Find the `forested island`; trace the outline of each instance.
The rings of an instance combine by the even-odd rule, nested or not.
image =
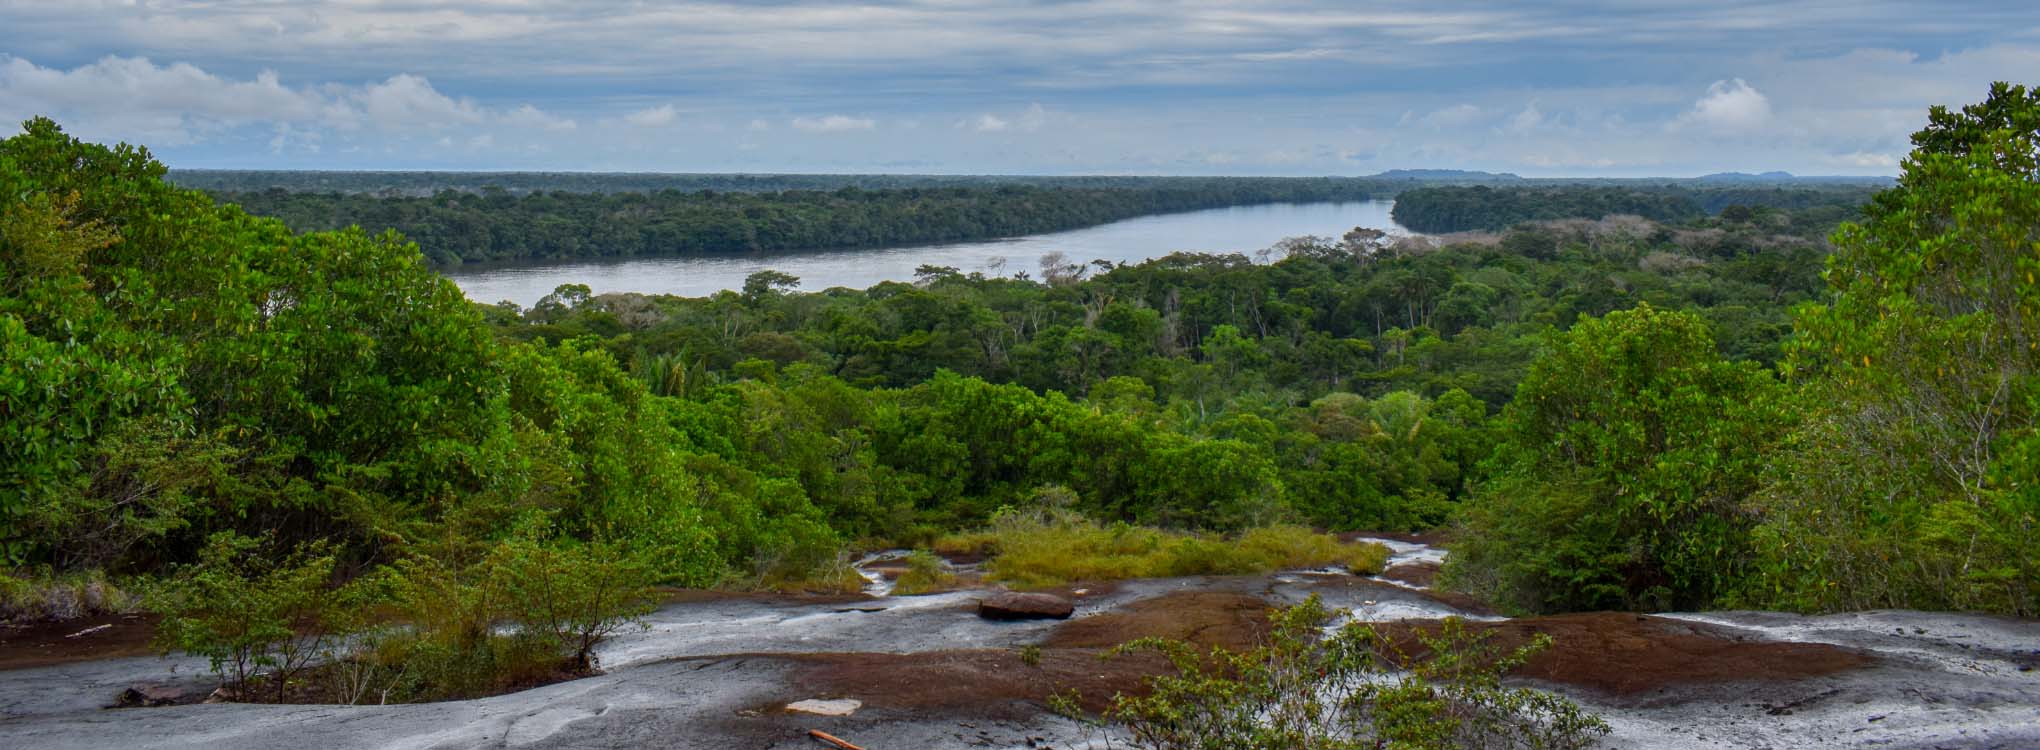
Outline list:
[[[935,553],[988,560],[990,579],[1022,589],[1141,577],[1249,574],[1320,566],[1379,573],[1387,549],[1339,541],[1336,532],[1447,532],[1450,552],[1439,584],[1511,614],[1736,609],[1826,612],[1892,608],[2040,616],[2040,282],[2040,92],[1999,84],[1983,104],[1932,111],[1897,184],[1859,204],[1847,188],[1424,187],[1400,192],[1397,218],[1416,227],[1497,229],[1440,243],[1393,243],[1376,230],[1290,240],[1262,255],[1178,255],[1124,267],[1070,262],[1024,280],[926,266],[915,281],[801,294],[783,273],[704,299],[605,293],[569,284],[530,308],[473,304],[433,268],[466,261],[894,244],[1035,232],[1149,213],[1247,202],[1362,199],[1378,188],[1362,181],[1220,181],[1191,189],[1008,186],[764,192],[328,194],[274,191],[219,195],[175,187],[144,148],[86,144],[41,118],[0,144],[0,614],[20,619],[148,609],[160,615],[163,647],[206,656],[239,701],[394,702],[469,698],[596,672],[596,646],[651,609],[661,586],[746,591],[859,591],[853,552],[911,548],[916,586],[943,586]],[[1412,669],[1418,685],[1367,705],[1412,712],[1407,734],[1450,747],[1494,734],[1580,748],[1606,729],[1568,704],[1500,686],[1514,656],[1481,662],[1477,680]],[[1106,711],[1117,722],[1148,727],[1231,694],[1226,671]],[[1303,646],[1330,618],[1313,602],[1275,618],[1267,658],[1365,674]],[[1477,699],[1496,708],[1494,724],[1441,719]],[[1430,651],[1447,660],[1466,647],[1447,627]],[[1474,690],[1466,704],[1430,701],[1432,687]],[[1405,642],[1349,629],[1367,649]]]

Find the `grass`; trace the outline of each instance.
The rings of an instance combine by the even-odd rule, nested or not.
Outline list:
[[[1099,581],[1171,576],[1256,574],[1288,569],[1339,566],[1359,575],[1380,572],[1390,551],[1373,543],[1350,544],[1303,527],[1282,525],[1253,529],[1232,538],[1187,534],[1122,524],[1102,524],[1070,514],[1012,514],[997,519],[988,531],[937,542],[937,551],[964,546],[989,547],[997,553],[987,564],[988,578],[1018,588],[1045,588],[1077,581]]]
[[[948,571],[941,560],[929,552],[916,550],[903,559],[908,568],[895,582],[893,593],[897,595],[916,595],[936,592],[947,589],[956,583],[956,576]]]
[[[132,582],[116,582],[97,571],[60,575],[38,574],[18,575],[0,574],[0,623],[29,622],[73,619],[100,614],[124,614],[141,611],[141,597],[129,588]]]

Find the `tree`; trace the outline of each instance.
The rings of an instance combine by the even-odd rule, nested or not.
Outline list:
[[[1805,383],[1815,416],[1798,435],[1765,490],[1765,577],[1749,596],[1767,604],[1815,609],[1890,606],[2040,613],[2040,379],[2040,259],[2032,251],[2040,237],[2040,168],[2036,168],[2036,143],[2040,143],[2040,95],[2000,83],[1992,87],[1989,99],[1955,113],[1936,106],[1895,188],[1878,195],[1864,224],[1846,224],[1834,234],[1835,252],[1828,261],[1829,303],[1801,310],[1787,368]]]
[[[1703,318],[1644,306],[1583,321],[1554,339],[1519,386],[1514,401],[1505,409],[1490,481],[1475,491],[1448,569],[1452,579],[1515,611],[1694,608],[1707,606],[1735,588],[1748,563],[1751,518],[1743,504],[1756,487],[1766,451],[1791,423],[1784,391],[1771,374],[1753,363],[1720,360]]]

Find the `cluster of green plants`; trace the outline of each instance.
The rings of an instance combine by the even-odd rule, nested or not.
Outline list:
[[[1169,531],[1119,522],[1104,525],[1055,505],[1040,505],[1032,510],[1005,509],[995,515],[986,531],[936,541],[936,550],[965,551],[991,555],[986,567],[989,580],[1024,589],[1050,587],[1074,582],[1202,575],[1243,575],[1290,569],[1338,567],[1358,575],[1370,575],[1382,571],[1390,551],[1377,543],[1344,543],[1334,536],[1291,524],[1253,527],[1230,537]],[[1064,493],[1060,488],[1048,488],[1049,496]]]
[[[444,266],[483,261],[623,257],[649,255],[712,255],[767,251],[815,250],[971,240],[1066,230],[1145,215],[1249,204],[1366,200],[1380,187],[1368,181],[1323,179],[1215,179],[1161,182],[1142,188],[1000,185],[865,190],[856,187],[768,192],[661,191],[602,193],[545,192],[514,195],[496,188],[474,193],[450,190],[423,197],[269,191],[217,194],[219,200],[262,216],[275,217],[300,230],[329,230],[357,226],[374,231],[395,230],[419,243],[432,263]]]
[[[595,670],[595,647],[650,611],[652,600],[650,564],[609,544],[547,540],[526,532],[485,548],[462,542],[467,549],[434,556],[421,553],[335,583],[337,559],[332,546],[321,541],[279,550],[275,540],[222,532],[211,537],[195,562],[183,565],[152,588],[149,606],[165,615],[156,637],[162,647],[208,658],[229,694],[237,700],[264,702],[388,703],[473,697]]]
[[[1249,650],[1201,649],[1187,642],[1146,638],[1116,648],[1108,657],[1155,652],[1167,658],[1174,673],[1151,679],[1145,695],[1118,695],[1098,719],[1087,717],[1067,693],[1054,702],[1062,713],[1082,721],[1102,720],[1116,726],[1122,734],[1106,733],[1103,744],[1145,750],[1324,748],[1334,750],[1390,747],[1435,750],[1526,748],[1565,750],[1592,746],[1610,727],[1569,701],[1546,691],[1502,685],[1503,677],[1551,642],[1542,636],[1524,647],[1506,650],[1489,643],[1488,634],[1471,631],[1459,618],[1447,618],[1434,630],[1415,629],[1413,639],[1390,638],[1366,623],[1346,623],[1327,633],[1338,617],[1314,597],[1301,604],[1272,614],[1272,632],[1266,644]]]
[[[2040,92],[1998,83],[1987,101],[1955,111],[1935,107],[1897,184],[1865,207],[1866,221],[1841,226],[1826,264],[1829,294],[1796,309],[1788,353],[1775,369],[1722,357],[1705,321],[1689,313],[1643,307],[1582,323],[1554,338],[1501,416],[1486,483],[1467,504],[1446,580],[1518,610],[1743,606],[1822,610],[1898,607],[2040,614],[2040,376],[2040,254]]]

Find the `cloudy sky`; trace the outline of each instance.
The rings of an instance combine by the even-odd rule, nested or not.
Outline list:
[[[1365,174],[1393,168],[1466,168],[1540,175],[1675,175],[1781,169],[1803,174],[1891,174],[1929,104],[1977,101],[1994,78],[2040,84],[2040,15],[2027,0],[1976,2],[1641,0],[1613,8],[1565,0],[1530,2],[1262,0],[874,0],[861,4],[792,0],[671,3],[599,0],[205,0],[0,0],[0,117],[10,123],[45,113],[86,138],[144,143],[173,167],[359,169],[1228,174]]]

